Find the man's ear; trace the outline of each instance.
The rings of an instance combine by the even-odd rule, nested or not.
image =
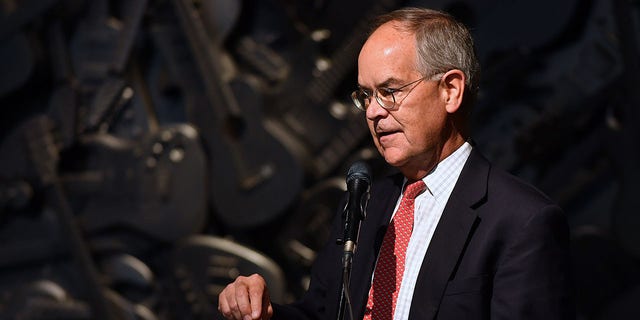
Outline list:
[[[454,69],[447,72],[442,76],[441,83],[443,86],[443,95],[445,100],[446,108],[447,112],[452,114],[456,112],[459,108],[462,103],[465,88],[466,90],[465,81],[466,79],[464,73],[460,70]]]

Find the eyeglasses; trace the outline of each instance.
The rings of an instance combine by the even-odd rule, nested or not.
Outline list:
[[[430,80],[440,80],[435,77],[443,75],[441,73],[435,75],[423,77],[396,88],[378,88],[373,91],[373,93],[366,89],[359,88],[351,93],[351,98],[355,106],[362,111],[366,111],[371,102],[371,96],[373,95],[380,106],[388,110],[393,109],[396,105],[396,95],[404,90],[403,89],[415,84],[415,86],[411,87],[404,95],[399,102],[401,103],[416,86],[422,81],[426,79],[431,78]]]

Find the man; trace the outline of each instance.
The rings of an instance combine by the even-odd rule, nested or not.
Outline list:
[[[491,165],[469,142],[467,123],[477,88],[478,66],[471,37],[467,29],[447,14],[427,9],[409,8],[395,11],[380,18],[361,50],[358,60],[358,89],[352,95],[355,105],[365,111],[368,125],[376,147],[387,162],[402,173],[375,182],[371,190],[366,219],[362,222],[357,250],[354,255],[350,286],[351,308],[355,319],[568,319],[574,318],[570,274],[568,225],[561,209],[536,189]],[[313,268],[310,288],[300,301],[286,306],[271,304],[264,280],[258,275],[240,277],[219,295],[219,309],[228,319],[336,319],[340,291],[342,247],[331,243],[319,253]],[[342,227],[337,218],[331,240],[340,236]]]

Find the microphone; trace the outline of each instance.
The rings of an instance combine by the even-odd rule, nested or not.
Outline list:
[[[349,286],[352,262],[358,238],[360,224],[366,215],[366,208],[369,197],[369,190],[371,182],[369,166],[364,161],[359,161],[352,164],[347,174],[346,180],[348,195],[348,201],[343,211],[344,229],[344,235],[342,239],[338,239],[338,244],[343,244],[344,248],[342,260],[342,285],[340,289],[340,298],[338,304],[338,311],[337,318],[340,320],[344,319],[344,315],[347,303],[350,307],[349,308],[351,319],[354,319],[351,307]]]
[[[348,201],[343,212],[344,222],[344,236],[342,240],[344,247],[345,261],[353,255],[357,242],[360,224],[366,215],[366,208],[369,197],[369,192],[371,181],[370,167],[364,161],[358,161],[353,164],[348,171],[346,180],[348,195]]]

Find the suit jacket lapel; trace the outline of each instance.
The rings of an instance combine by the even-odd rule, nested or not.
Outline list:
[[[487,178],[491,164],[474,149],[471,153],[449,198],[431,241],[418,277],[410,311],[409,319],[433,319],[436,315],[445,288],[463,251],[467,239],[471,232],[477,217],[474,208],[485,199]]]

